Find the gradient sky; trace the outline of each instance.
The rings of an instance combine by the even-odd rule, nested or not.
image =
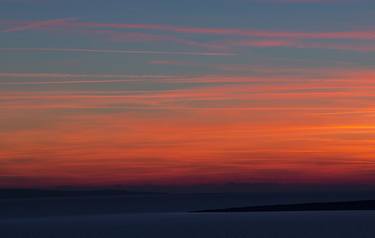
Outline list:
[[[174,185],[248,183],[325,184],[374,184],[375,178],[375,2],[371,0],[173,0],[152,1],[147,0],[0,0],[0,187],[115,185]]]

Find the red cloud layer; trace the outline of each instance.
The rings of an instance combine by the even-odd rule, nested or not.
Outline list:
[[[0,110],[1,138],[8,138],[0,142],[0,174],[8,179],[0,179],[1,186],[26,185],[25,180],[9,178],[28,178],[41,184],[126,184],[167,184],[171,181],[190,184],[204,181],[209,183],[238,181],[243,182],[330,182],[373,182],[374,140],[375,125],[372,120],[375,114],[374,95],[374,73],[353,71],[319,79],[301,80],[281,77],[265,78],[210,76],[182,79],[182,82],[196,82],[197,86],[193,88],[149,91],[59,91],[47,93],[42,91],[2,93],[0,97]],[[174,83],[172,78],[159,79],[161,84]],[[40,177],[47,178],[44,183]]]

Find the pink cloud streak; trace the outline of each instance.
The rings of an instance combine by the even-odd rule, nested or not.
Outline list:
[[[64,19],[59,19],[40,21],[27,21],[22,24],[18,22],[18,26],[4,30],[6,32],[11,32],[28,30],[32,29],[53,28],[65,27],[78,28],[98,28],[117,29],[152,30],[179,33],[201,34],[216,35],[226,35],[249,36],[269,38],[281,38],[304,39],[346,39],[369,40],[375,40],[375,31],[348,31],[326,32],[303,32],[281,31],[249,29],[231,28],[221,28],[199,27],[180,26],[159,24],[144,24],[122,23],[85,22],[76,20],[73,18],[66,18]]]
[[[15,25],[2,31],[9,33],[30,30],[56,30],[61,28],[78,31],[80,33],[104,37],[113,41],[136,42],[140,41],[153,42],[173,42],[178,44],[202,48],[212,50],[228,51],[234,47],[251,47],[260,48],[279,47],[302,48],[315,48],[343,50],[362,52],[371,52],[375,51],[375,31],[368,30],[356,31],[318,32],[299,32],[249,29],[196,27],[181,26],[157,24],[139,24],[117,23],[84,22],[69,18],[59,19],[41,21],[18,22],[11,24],[8,21],[7,25]],[[168,54],[191,55],[203,55],[207,56],[222,55],[234,55],[229,53],[213,52],[176,52],[109,50],[71,49],[32,49],[40,51],[62,51],[94,53],[121,53],[144,54]],[[166,33],[202,35],[211,35],[233,37],[235,36],[244,38],[239,40],[234,40],[203,42],[189,39],[183,36],[176,36],[166,35]],[[360,40],[361,42],[354,43],[320,42],[316,42],[323,40]],[[159,33],[130,32],[118,31],[120,30],[137,30],[156,31]],[[314,40],[315,42],[305,42]],[[256,39],[247,39],[251,37]]]
[[[131,29],[154,30],[171,32],[178,33],[204,34],[215,35],[225,35],[250,36],[270,38],[283,38],[306,39],[352,39],[375,40],[375,31],[358,31],[336,32],[301,32],[279,31],[269,31],[250,29],[226,28],[216,28],[194,27],[183,27],[171,25],[149,24],[138,24],[116,23],[81,22],[75,21],[72,26],[79,27],[100,28],[123,29]]]
[[[92,53],[96,53],[119,54],[142,54],[165,55],[181,55],[204,56],[231,56],[235,55],[234,53],[218,52],[210,52],[176,51],[158,51],[136,50],[121,50],[99,49],[95,49],[73,48],[0,48],[0,51],[26,51],[49,52],[69,52]]]

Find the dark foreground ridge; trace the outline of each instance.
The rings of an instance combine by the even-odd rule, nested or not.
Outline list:
[[[234,212],[276,212],[299,211],[344,211],[367,210],[375,210],[375,200],[366,200],[362,201],[354,201],[336,202],[314,203],[289,204],[256,206],[244,207],[217,209],[207,210],[193,211],[193,213],[222,213],[229,212],[227,213]]]

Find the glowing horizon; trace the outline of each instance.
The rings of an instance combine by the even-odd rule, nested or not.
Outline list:
[[[79,0],[73,13],[67,4],[42,1],[0,1],[10,12],[22,8],[25,15],[18,17],[5,14],[0,19],[0,161],[0,187],[115,185],[177,185],[241,183],[326,184],[373,184],[375,180],[375,34],[372,15],[375,5],[369,1],[288,1],[218,1],[217,8],[203,7],[198,11],[193,0],[186,11],[171,2],[145,9],[145,0],[137,3],[113,1],[115,5],[134,10],[123,16],[109,5],[97,3],[87,14],[83,12],[88,3],[84,0]],[[278,21],[265,21],[264,16],[255,12],[271,13],[279,17]],[[290,14],[298,8],[298,21]],[[188,11],[196,11],[196,20],[189,16]],[[329,14],[326,10],[343,9]],[[166,15],[165,8],[173,11]]]

